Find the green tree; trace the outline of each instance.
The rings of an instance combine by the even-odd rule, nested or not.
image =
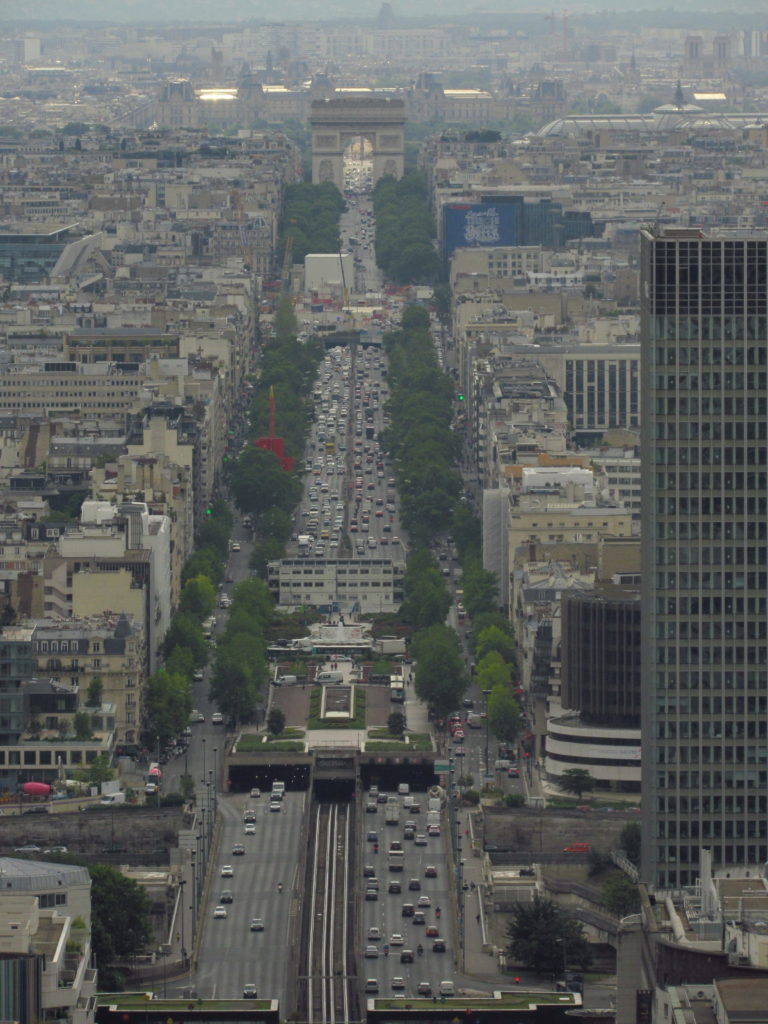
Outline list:
[[[192,651],[176,645],[165,660],[164,667],[170,675],[178,675],[185,679],[188,683],[192,680],[195,667]]]
[[[401,609],[402,618],[417,629],[422,629],[445,621],[451,602],[451,597],[437,563],[431,552],[425,548],[420,548],[412,552],[403,579],[403,590],[405,599]]]
[[[216,589],[210,578],[204,575],[197,575],[186,582],[181,592],[180,599],[180,611],[201,622],[212,614],[216,606],[217,594]]]
[[[180,646],[191,653],[195,667],[202,668],[207,664],[209,651],[200,622],[190,615],[179,611],[174,617],[163,641],[163,654],[167,658],[176,646]]]
[[[451,312],[451,304],[452,298],[450,286],[447,282],[441,282],[434,286],[433,295],[433,299],[437,316],[444,324],[450,320]]]
[[[458,706],[467,686],[466,678],[455,631],[442,624],[438,624],[414,634],[411,649],[416,661],[415,688],[417,695],[429,705],[439,717],[444,717]]]
[[[188,802],[194,798],[195,792],[195,785],[193,776],[187,773],[181,775],[180,780],[180,790],[183,800]]]
[[[110,755],[102,752],[89,764],[75,773],[76,780],[89,786],[100,787],[102,783],[110,781],[116,776],[112,764]]]
[[[474,619],[477,614],[498,610],[498,580],[496,574],[483,568],[480,560],[470,559],[465,562],[462,577],[464,593],[464,603],[470,617]]]
[[[273,706],[270,710],[267,719],[267,729],[271,735],[278,736],[285,730],[286,718],[284,712],[280,708]]]
[[[89,713],[84,711],[79,711],[75,714],[73,722],[75,737],[78,741],[83,741],[91,739],[92,735],[91,721],[91,717]]]
[[[640,861],[641,843],[641,829],[638,822],[628,822],[622,829],[619,838],[619,845],[624,850],[628,860],[636,866],[639,866]]]
[[[163,745],[180,733],[187,724],[192,707],[192,697],[189,677],[168,670],[164,668],[149,677],[145,697],[146,731]]]
[[[606,879],[602,886],[602,895],[603,901],[611,913],[618,917],[623,917],[639,911],[640,907],[640,899],[638,887],[632,880],[622,873],[615,872]]]
[[[295,314],[292,301],[290,295],[283,295],[280,300],[275,314],[273,323],[276,337],[278,341],[284,341],[288,339],[295,339],[299,331],[298,321]]]
[[[510,675],[510,667],[499,652],[492,650],[483,656],[477,664],[476,669],[477,684],[483,690],[493,690],[499,686],[505,689],[509,689]]]
[[[557,778],[557,785],[564,792],[572,794],[579,798],[586,792],[591,792],[595,786],[595,780],[587,769],[575,768],[564,770]]]
[[[488,726],[493,733],[502,743],[515,743],[520,731],[520,709],[517,701],[509,686],[499,683],[492,689],[488,699]]]
[[[219,645],[214,669],[210,683],[209,697],[226,716],[242,721],[248,720],[251,716],[259,695],[262,682],[266,674],[266,650],[263,640],[250,633],[238,633],[227,637],[225,642]]]
[[[87,688],[86,703],[87,707],[97,708],[101,707],[104,686],[102,678],[98,675],[92,678]]]
[[[251,515],[257,525],[264,515],[271,511],[275,505],[285,508],[293,507],[300,496],[301,486],[297,477],[284,471],[277,458],[272,452],[249,446],[236,461],[230,473],[230,486],[235,502],[240,510]]]
[[[389,714],[387,721],[387,727],[390,734],[402,738],[405,732],[406,724],[406,716],[401,712],[393,712]]]
[[[87,866],[92,880],[91,893],[91,936],[92,950],[100,971],[117,961],[141,953],[150,945],[152,938],[150,901],[145,891],[135,880],[127,878],[118,870],[106,865],[95,864]]]
[[[514,961],[539,972],[561,974],[565,969],[576,967],[586,971],[592,960],[590,948],[579,923],[567,917],[561,909],[551,900],[534,893],[533,903],[516,903],[512,912],[512,919],[507,926],[510,954]]]
[[[483,628],[477,633],[477,624],[475,624],[475,655],[479,662],[491,652],[496,652],[508,664],[513,664],[515,660],[515,643],[513,638],[506,632],[493,625]]]

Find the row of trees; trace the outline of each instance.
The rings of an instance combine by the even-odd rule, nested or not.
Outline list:
[[[287,186],[278,249],[283,259],[288,235],[293,239],[293,262],[303,262],[307,253],[334,253],[339,251],[340,243],[339,222],[346,203],[334,183],[327,182],[320,184],[303,183]]]
[[[236,584],[232,593],[233,600],[223,635],[219,638],[210,685],[209,697],[225,716],[242,722],[250,719],[268,675],[265,634],[273,614],[273,600],[263,580],[248,580]]]
[[[439,274],[440,263],[433,241],[436,235],[434,219],[428,205],[428,191],[424,174],[410,170],[399,180],[388,175],[378,180],[373,193],[373,202],[376,224],[375,249],[377,264],[391,280],[400,284],[433,282]]]
[[[323,354],[322,344],[314,338],[303,344],[297,341],[298,324],[288,296],[282,300],[275,316],[274,335],[263,347],[260,361],[258,383],[250,411],[252,437],[267,436],[269,396],[272,389],[276,404],[278,433],[284,440],[286,453],[296,459],[302,456],[312,419],[311,392]],[[256,536],[251,566],[265,576],[267,561],[281,557],[292,528],[292,511],[301,497],[302,485],[299,472],[287,472],[272,452],[250,445],[237,458],[228,464],[229,487],[238,509],[251,516]]]
[[[451,428],[452,420],[453,386],[439,366],[429,330],[429,314],[422,307],[411,307],[403,314],[400,330],[386,334],[384,341],[389,361],[390,398],[386,406],[392,425],[382,432],[381,441],[393,459],[401,505],[401,518],[414,547],[427,547],[435,535],[449,531],[454,507],[462,491],[461,479],[455,468],[460,449],[459,441]]]
[[[209,506],[205,520],[198,534],[198,546],[185,565],[182,577],[184,582],[178,609],[172,620],[162,646],[163,667],[149,678],[145,697],[146,729],[148,736],[162,746],[180,734],[188,722],[193,703],[192,686],[194,673],[208,663],[209,647],[203,632],[203,623],[214,611],[217,600],[217,584],[222,580],[233,522],[228,506],[221,500]]]

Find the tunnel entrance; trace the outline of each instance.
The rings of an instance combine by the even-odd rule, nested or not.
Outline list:
[[[284,782],[287,790],[305,790],[310,786],[310,764],[299,765],[280,763],[271,763],[260,765],[229,765],[229,792],[247,792],[256,786],[264,792],[270,792],[273,782],[278,781]]]

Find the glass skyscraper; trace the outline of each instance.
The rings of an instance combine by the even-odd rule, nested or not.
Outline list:
[[[642,631],[643,827],[642,878],[664,889],[695,883],[702,847],[711,849],[714,867],[763,864],[768,856],[768,234],[706,233],[697,229],[651,229],[641,232],[642,440]]]

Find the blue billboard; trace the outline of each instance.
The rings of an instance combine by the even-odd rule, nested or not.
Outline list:
[[[443,249],[445,257],[449,259],[455,248],[507,246],[522,244],[521,216],[522,208],[522,200],[507,202],[450,203],[443,207]]]

